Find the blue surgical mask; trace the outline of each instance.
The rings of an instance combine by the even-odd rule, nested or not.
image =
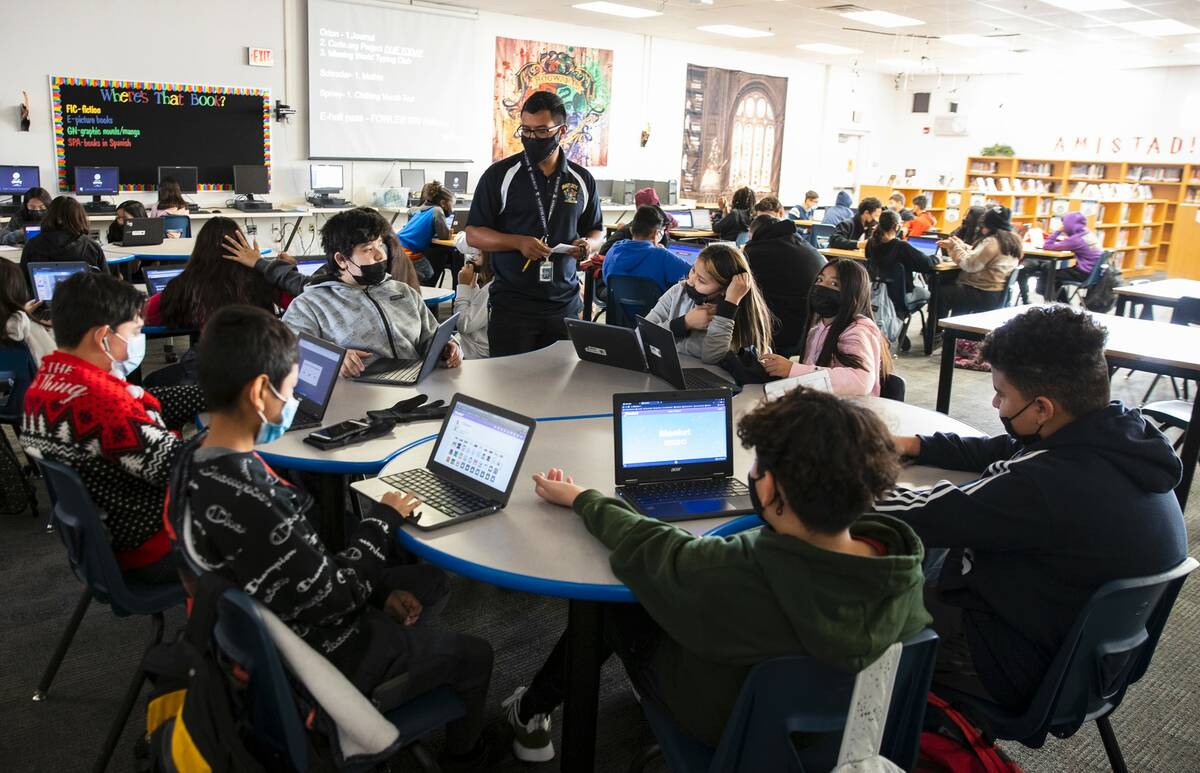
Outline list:
[[[126,380],[129,375],[138,368],[144,359],[146,347],[146,336],[140,333],[128,340],[113,330],[112,334],[126,343],[127,351],[126,358],[122,360],[113,359],[106,337],[104,341],[105,352],[114,363],[113,375]]]
[[[263,422],[258,431],[255,442],[257,444],[265,444],[270,443],[280,438],[287,432],[293,421],[299,405],[299,400],[294,397],[287,399],[283,398],[274,387],[268,382],[269,387],[274,395],[283,402],[280,419],[277,423],[269,421],[263,413],[259,410],[258,415]]]

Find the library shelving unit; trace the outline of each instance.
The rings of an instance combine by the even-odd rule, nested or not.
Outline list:
[[[972,205],[999,204],[1011,208],[1016,224],[1036,224],[1048,232],[1051,218],[1072,211],[1083,212],[1105,248],[1116,252],[1123,273],[1128,279],[1164,271],[1173,277],[1193,273],[1196,269],[1187,267],[1182,244],[1173,249],[1177,211],[1185,203],[1200,204],[1200,165],[1079,160],[973,156],[966,160],[967,189],[962,191],[961,211]],[[1085,185],[1103,183],[1137,185],[1139,198],[1112,200],[1085,193]],[[980,191],[977,181],[990,178],[994,186]],[[946,225],[954,225],[947,216]]]
[[[906,207],[911,209],[913,199],[918,195],[925,195],[929,200],[930,205],[928,209],[939,223],[942,222],[947,206],[948,194],[952,191],[943,187],[925,187],[906,185],[893,186],[885,185],[860,185],[860,199],[870,197],[877,197],[886,208],[889,196],[893,193],[898,192],[905,196]]]

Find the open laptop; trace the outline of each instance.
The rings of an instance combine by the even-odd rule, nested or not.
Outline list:
[[[693,219],[691,211],[670,211],[670,216],[675,219],[677,228],[682,229],[689,230],[693,228]]]
[[[163,292],[168,283],[184,271],[184,267],[179,266],[177,267],[145,268],[144,271],[147,285],[151,295]]]
[[[23,227],[26,240],[26,242],[38,235],[42,229],[40,225],[27,225]]]
[[[141,246],[162,244],[164,240],[164,220],[160,218],[134,218],[125,222],[123,227],[122,246]]]
[[[378,502],[385,494],[396,490],[416,496],[423,504],[405,521],[419,529],[432,530],[493,513],[506,507],[536,426],[535,420],[458,393],[451,402],[426,466],[352,484],[353,489]]]
[[[70,262],[37,262],[28,264],[28,268],[30,279],[34,292],[35,299],[44,302],[35,312],[35,318],[46,320],[50,319],[53,295],[58,285],[73,274],[88,269],[87,263],[80,261]]]
[[[732,394],[729,390],[613,394],[616,494],[642,514],[663,520],[678,520],[737,515],[754,511],[746,484],[734,476],[733,463]]]
[[[440,324],[431,340],[423,358],[419,360],[398,360],[390,358],[380,358],[373,360],[355,380],[368,383],[397,386],[410,386],[418,383],[428,376],[436,367],[443,349],[450,340],[459,317],[457,312]]]
[[[685,260],[689,264],[694,265],[696,259],[705,245],[692,242],[672,241],[667,244],[667,249],[671,252]]]
[[[693,230],[708,231],[712,231],[712,224],[711,211],[706,209],[691,210],[692,226]]]
[[[300,403],[288,431],[318,427],[322,423],[346,353],[345,348],[302,332],[298,334],[299,357],[298,378],[294,392]]]
[[[726,380],[704,368],[682,368],[675,345],[674,336],[669,329],[655,324],[639,316],[637,319],[638,329],[643,346],[645,359],[650,372],[680,390],[699,390],[726,389],[735,394],[741,391],[741,387],[732,382]]]
[[[299,272],[306,276],[311,276],[322,266],[327,262],[325,258],[306,258],[297,260],[296,265]]]
[[[586,361],[641,372],[647,370],[642,345],[636,330],[617,325],[600,324],[567,317],[564,321],[570,338],[580,359]]]
[[[938,252],[938,239],[924,236],[914,236],[907,239],[908,243],[924,254],[930,257],[935,257]]]

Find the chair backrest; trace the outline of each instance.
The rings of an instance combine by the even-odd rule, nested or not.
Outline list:
[[[902,377],[895,373],[890,373],[883,379],[880,389],[880,397],[897,401],[904,402],[906,394],[906,382]]]
[[[1054,732],[1064,738],[1086,721],[1108,713],[1120,705],[1127,687],[1144,675],[1176,597],[1187,575],[1200,565],[1195,559],[1187,558],[1174,568],[1158,575],[1112,581],[1100,587],[1085,606],[1052,663],[1027,713],[1031,721],[1040,719],[1038,732]]]
[[[37,366],[31,353],[23,342],[0,341],[0,422],[16,426],[20,424],[25,393],[36,374]]]
[[[1003,302],[1004,307],[1014,306],[1019,298],[1017,287],[1020,269],[1019,263],[1010,273],[1006,278],[1005,283]]]
[[[856,675],[834,670],[809,657],[782,657],[758,664],[746,679],[709,769],[715,771],[825,771],[834,767]],[[937,636],[928,628],[905,642],[896,678],[880,753],[905,770],[913,769],[936,655]],[[798,754],[791,734],[825,734]]]
[[[240,590],[232,587],[223,593],[218,603],[218,614],[213,636],[217,647],[231,660],[240,666],[248,675],[246,706],[252,731],[249,742],[261,761],[270,758],[289,764],[294,771],[308,771],[308,750],[305,730],[283,662],[253,601]]]
[[[809,238],[812,245],[818,249],[824,249],[828,248],[830,240],[835,230],[835,225],[817,223],[812,226],[809,232]]]
[[[1081,289],[1087,289],[1095,285],[1103,274],[1112,258],[1114,252],[1105,250],[1093,266],[1088,276],[1081,285]]]
[[[613,275],[607,279],[608,297],[606,304],[606,323],[631,328],[636,328],[636,316],[646,316],[653,308],[663,293],[662,288],[654,281],[646,277]]]
[[[1189,325],[1200,325],[1200,298],[1190,297],[1184,297],[1179,300],[1172,313],[1171,320],[1172,324]]]
[[[181,231],[182,238],[191,238],[192,234],[190,217],[186,215],[166,215],[162,217],[164,221],[163,226],[164,232],[175,230]]]
[[[166,584],[151,586],[138,586],[127,583],[116,560],[100,509],[95,505],[78,473],[70,467],[59,462],[45,459],[35,452],[27,449],[27,453],[35,460],[43,475],[53,504],[52,516],[74,572],[98,600],[109,604],[116,615],[146,615],[163,611],[183,602],[185,594],[181,584]]]

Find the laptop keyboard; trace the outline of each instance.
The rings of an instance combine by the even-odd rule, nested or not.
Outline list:
[[[695,368],[685,368],[683,372],[685,389],[733,388],[733,384],[705,369]]]
[[[416,361],[410,365],[392,370],[368,374],[370,378],[392,381],[403,382],[414,381],[420,372],[422,365],[422,361]]]
[[[749,494],[748,489],[742,481],[734,478],[688,480],[642,484],[632,487],[625,487],[622,492],[624,498],[636,504],[654,504],[694,499],[717,498],[727,498]]]
[[[491,502],[441,479],[425,468],[419,468],[379,478],[384,482],[400,490],[412,493],[423,502],[452,517],[457,517],[493,507]]]

